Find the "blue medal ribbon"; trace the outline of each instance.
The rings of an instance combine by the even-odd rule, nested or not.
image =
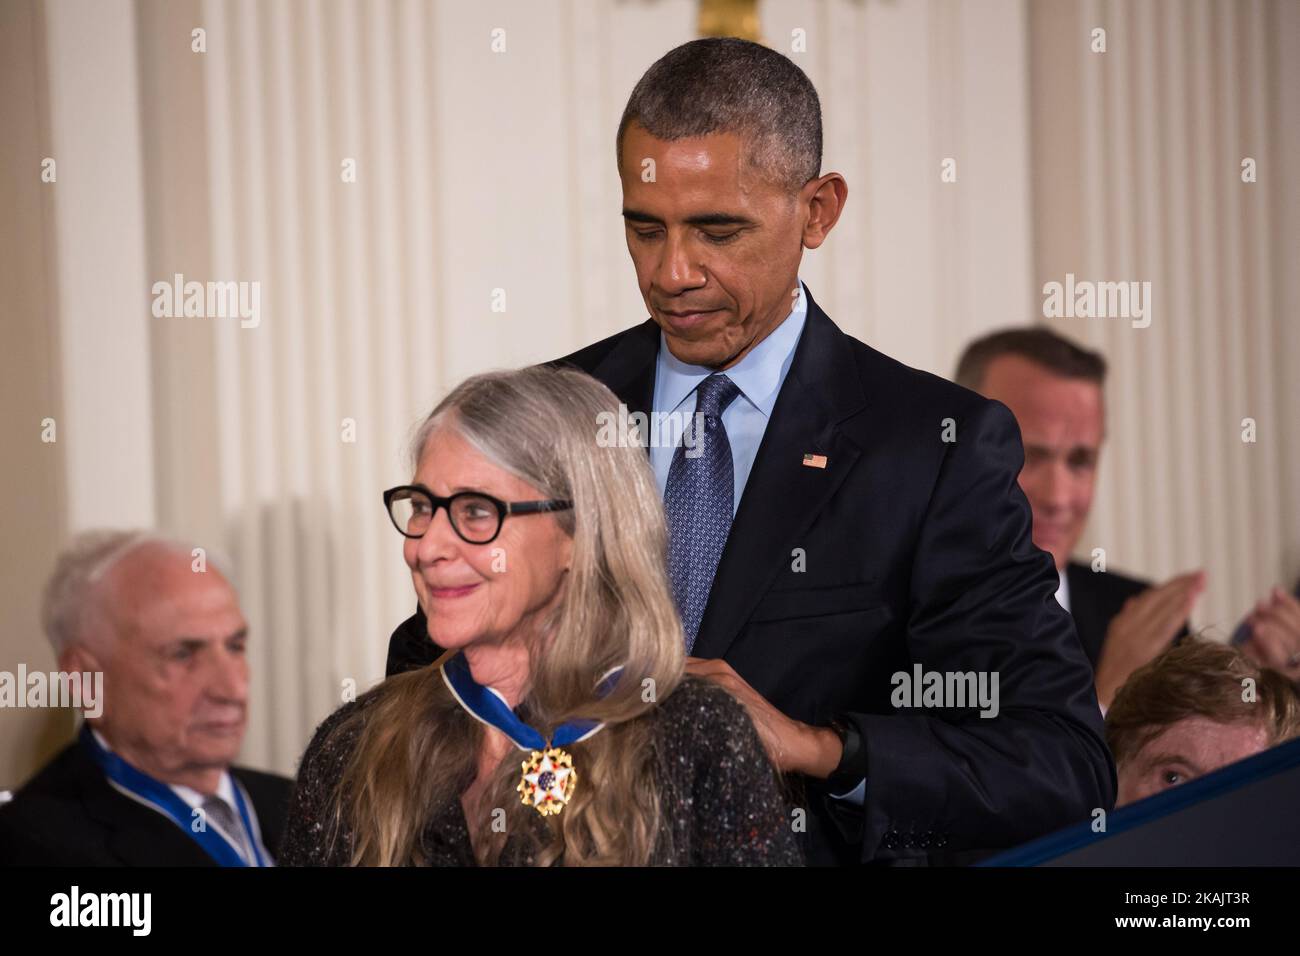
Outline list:
[[[498,692],[475,682],[463,653],[458,653],[443,663],[440,670],[445,682],[463,708],[478,720],[499,730],[521,750],[543,751],[551,747],[562,747],[585,740],[599,731],[605,724],[589,720],[572,720],[559,725],[549,741],[539,732],[518,717]],[[604,697],[617,682],[623,668],[616,668],[602,678],[598,691]]]
[[[169,818],[184,832],[199,844],[221,867],[245,867],[250,865],[233,845],[212,826],[197,833],[191,828],[194,810],[168,786],[134,767],[118,755],[107,750],[94,738],[89,726],[83,724],[80,736],[82,745],[86,747],[93,759],[111,782]],[[240,786],[236,781],[233,789],[238,814],[245,828],[256,861],[254,865],[262,867],[267,865],[259,848],[249,811]]]

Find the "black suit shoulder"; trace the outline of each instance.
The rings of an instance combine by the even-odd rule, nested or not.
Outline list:
[[[128,866],[133,860],[122,855],[139,847],[157,864],[202,865],[207,858],[200,848],[173,824],[154,811],[115,792],[79,744],[74,742],[61,751],[15,794],[14,799],[0,808],[0,864],[12,866]],[[124,832],[131,835],[124,840],[118,835]]]
[[[988,415],[1001,419],[1003,425],[1013,429],[1019,445],[1019,430],[1011,413],[1004,405],[932,373],[913,368],[840,331],[840,335],[849,345],[864,393],[866,416],[874,440],[878,441],[883,428],[893,440],[901,440],[906,445],[921,445],[933,449],[936,445],[935,436],[941,434],[945,419],[952,419],[957,430],[954,438],[959,440],[963,423],[977,416]]]
[[[864,386],[877,398],[883,401],[892,399],[899,408],[912,408],[917,400],[934,406],[972,408],[991,402],[977,393],[930,372],[910,366],[837,329],[838,334],[848,345],[855,359]]]
[[[653,331],[648,327],[655,325],[651,319],[640,324],[613,334],[597,342],[582,348],[566,356],[544,363],[548,367],[572,366],[588,372],[596,368],[629,337],[641,335],[657,335],[657,327]]]
[[[428,637],[427,620],[422,609],[417,605],[415,614],[401,623],[391,635],[387,654],[385,675],[390,677],[403,672],[414,670],[427,666],[435,661],[443,651]]]
[[[14,862],[7,857],[22,842],[25,836],[73,817],[84,815],[82,800],[84,790],[82,760],[74,743],[66,747],[43,767],[16,792],[12,800],[0,807],[0,862]]]

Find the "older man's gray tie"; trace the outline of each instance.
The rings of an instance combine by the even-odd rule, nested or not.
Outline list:
[[[249,864],[253,865],[255,858],[248,836],[235,813],[222,798],[214,795],[206,798],[202,805],[202,809],[208,820],[229,840],[233,840],[236,848]]]
[[[701,454],[688,458],[684,442],[675,450],[665,489],[665,506],[669,528],[669,571],[674,595],[684,627],[687,653],[692,650],[721,555],[729,533],[734,509],[734,468],[731,449],[721,415],[740,390],[725,374],[712,374],[697,386],[696,412],[704,416],[703,436],[695,434],[695,442],[702,442]]]

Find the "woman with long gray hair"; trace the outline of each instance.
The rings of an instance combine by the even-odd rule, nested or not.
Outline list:
[[[477,375],[458,386],[423,422],[412,445],[413,479],[384,495],[433,642],[445,652],[431,666],[392,677],[323,721],[302,760],[280,863],[284,865],[637,865],[797,864],[801,861],[776,774],[742,705],[714,684],[684,675],[684,643],[666,576],[666,526],[649,462],[637,444],[596,440],[606,412],[618,415],[619,401],[606,387],[579,371],[537,368]]]

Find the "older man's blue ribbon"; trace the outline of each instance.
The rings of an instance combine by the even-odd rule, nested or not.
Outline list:
[[[255,863],[247,862],[240,852],[214,828],[209,827],[197,832],[191,827],[194,810],[167,785],[146,774],[100,745],[87,725],[82,725],[81,742],[112,784],[169,818],[222,867],[267,866],[256,841],[246,802],[238,785],[233,788],[238,812],[249,838],[248,842],[255,856]]]

